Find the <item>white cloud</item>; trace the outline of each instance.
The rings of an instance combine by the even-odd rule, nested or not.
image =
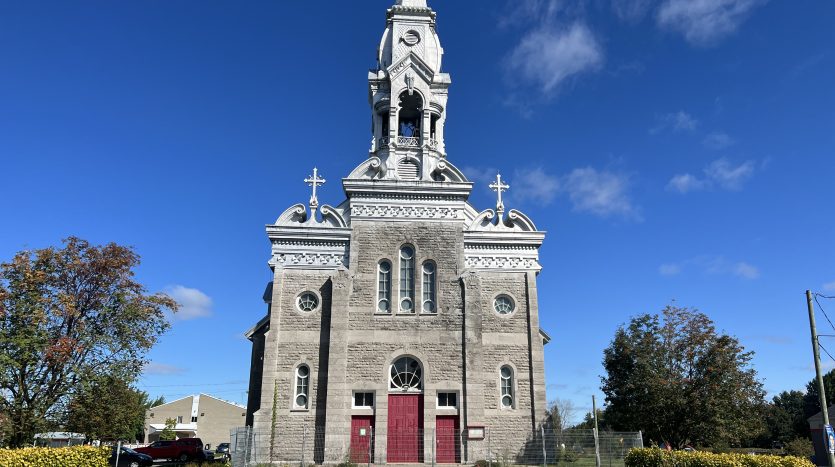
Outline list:
[[[635,22],[643,18],[649,10],[653,7],[657,0],[612,0],[612,7],[616,15],[622,20],[630,22]]]
[[[703,255],[675,263],[665,263],[658,267],[659,274],[666,276],[678,275],[690,268],[698,270],[705,274],[714,275],[732,275],[743,279],[752,280],[759,278],[761,274],[759,268],[745,261],[730,261],[722,255]]]
[[[681,273],[682,268],[679,264],[673,263],[667,263],[659,266],[658,270],[661,275],[668,276],[679,275],[677,274]]]
[[[759,269],[745,262],[739,262],[734,265],[733,270],[734,275],[747,279],[757,279],[760,275]]]
[[[721,132],[712,132],[705,136],[702,142],[704,146],[710,149],[717,150],[724,149],[735,144],[735,140],[725,133]]]
[[[166,289],[166,293],[172,297],[180,306],[178,310],[173,317],[178,320],[188,320],[198,318],[212,316],[212,299],[200,290],[179,285],[174,285]]]
[[[529,200],[533,200],[543,205],[548,205],[555,199],[561,187],[559,177],[549,174],[541,167],[526,169],[516,169],[511,180],[511,187],[513,190],[513,199],[517,199],[520,201]]]
[[[185,370],[181,368],[171,365],[155,362],[152,361],[146,364],[143,368],[143,374],[148,375],[170,375],[181,374],[185,372]]]
[[[728,190],[740,190],[744,182],[753,175],[755,168],[753,161],[747,161],[737,166],[733,166],[730,162],[723,158],[712,162],[705,170],[706,176],[721,187]]]
[[[658,134],[668,129],[670,129],[675,132],[686,131],[692,131],[696,129],[698,125],[698,120],[691,115],[684,111],[680,111],[671,113],[658,117],[656,126],[650,129],[649,133],[653,135]]]
[[[676,191],[680,193],[686,193],[693,191],[704,189],[706,185],[706,181],[698,179],[698,178],[690,174],[682,174],[680,175],[676,175],[668,182],[667,189],[669,191]]]
[[[708,46],[713,45],[734,32],[752,10],[765,2],[764,0],[665,0],[661,5],[657,13],[656,20],[660,27],[683,34],[686,40],[695,46]]]
[[[524,36],[507,58],[505,63],[513,78],[517,77],[526,82],[534,85],[547,94],[556,90],[561,83],[575,75],[596,70],[600,68],[604,60],[603,50],[589,29],[579,21],[566,27],[553,25],[549,22],[539,26]]]
[[[704,170],[705,178],[699,178],[691,174],[680,174],[673,176],[667,185],[666,189],[684,194],[693,191],[716,188],[733,191],[741,190],[745,182],[752,177],[755,171],[755,162],[747,161],[737,165],[733,165],[726,159],[722,158],[711,162]]]
[[[635,220],[641,220],[640,212],[632,202],[628,193],[629,183],[628,176],[607,171],[599,171],[591,167],[575,169],[569,174],[563,178],[563,190],[567,192],[575,211],[588,212],[602,217],[619,216]]]
[[[823,290],[827,292],[831,292],[835,291],[835,281],[831,281],[833,282],[826,283],[822,285]]]

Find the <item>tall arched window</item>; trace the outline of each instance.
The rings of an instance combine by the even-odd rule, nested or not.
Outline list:
[[[434,262],[430,261],[423,262],[422,273],[422,308],[423,312],[430,313],[436,312],[436,266]]]
[[[400,253],[400,297],[400,311],[407,312],[414,312],[414,308],[415,280],[414,276],[415,262],[414,258],[415,252],[413,247],[406,245],[401,248]]]
[[[514,403],[513,376],[513,370],[508,366],[502,366],[500,372],[501,398],[501,404],[503,408],[512,408]]]
[[[391,278],[392,274],[391,267],[391,263],[387,260],[383,260],[378,265],[378,288],[377,311],[383,313],[387,313],[391,311]]]
[[[295,384],[294,407],[300,409],[307,409],[309,401],[309,389],[310,371],[308,365],[300,365],[296,368],[295,375]]]

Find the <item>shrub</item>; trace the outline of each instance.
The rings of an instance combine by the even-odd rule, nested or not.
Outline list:
[[[60,448],[44,448],[0,449],[0,466],[50,467],[54,466],[69,467],[107,467],[111,449],[110,447],[99,448],[88,446],[75,446]]]
[[[793,456],[808,457],[812,456],[814,453],[814,449],[811,440],[804,438],[796,438],[786,443],[784,447],[786,453]]]
[[[630,450],[625,459],[625,467],[728,467],[815,467],[808,459],[794,456],[785,456],[738,454],[717,454],[700,451],[693,452],[677,451],[666,451],[655,448],[640,448]]]

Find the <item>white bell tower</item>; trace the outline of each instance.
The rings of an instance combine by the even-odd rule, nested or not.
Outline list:
[[[443,51],[436,30],[436,13],[426,5],[426,0],[398,0],[387,12],[387,24],[378,49],[378,69],[369,71],[369,99],[372,111],[372,134],[371,156],[378,158],[383,166],[384,178],[404,180],[433,180],[436,171],[446,157],[444,141],[444,128],[448,90],[451,81],[449,75],[441,72]]]

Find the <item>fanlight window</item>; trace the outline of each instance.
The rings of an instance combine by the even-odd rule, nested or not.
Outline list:
[[[507,295],[500,295],[495,298],[494,303],[494,308],[497,313],[502,314],[509,314],[513,312],[515,308],[515,304],[512,298]]]
[[[503,366],[500,371],[501,395],[501,405],[505,408],[511,408],[513,405],[513,370],[508,366]]]
[[[428,261],[423,264],[422,272],[423,276],[422,286],[423,300],[423,312],[430,313],[436,312],[436,266],[432,261]]]
[[[400,311],[414,313],[414,298],[415,280],[414,276],[415,260],[414,258],[415,254],[414,248],[410,246],[403,246],[400,251]]]
[[[391,275],[392,277],[391,264],[389,261],[381,261],[378,266],[378,290],[377,311],[383,313],[388,313],[391,309]]]
[[[390,373],[390,389],[394,390],[409,391],[418,391],[422,389],[422,371],[420,363],[412,357],[401,357],[394,362],[391,366]]]
[[[298,408],[307,409],[308,407],[309,378],[310,374],[309,367],[305,365],[301,365],[296,368],[296,381],[294,403],[295,407]]]

